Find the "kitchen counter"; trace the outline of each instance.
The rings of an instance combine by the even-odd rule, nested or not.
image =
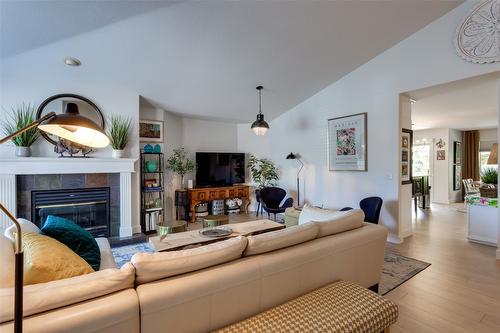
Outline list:
[[[465,202],[467,206],[467,236],[469,241],[493,246],[497,246],[498,212],[498,198],[488,198],[477,196],[465,196]]]

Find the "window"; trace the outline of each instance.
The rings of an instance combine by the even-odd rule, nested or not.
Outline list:
[[[498,169],[498,165],[488,165],[487,162],[488,159],[490,154],[490,151],[480,151],[479,153],[480,171],[481,175],[486,169],[493,169],[497,170]]]
[[[430,174],[430,145],[426,144],[420,144],[416,145],[413,145],[413,165],[412,163],[413,171],[413,176],[424,176]]]

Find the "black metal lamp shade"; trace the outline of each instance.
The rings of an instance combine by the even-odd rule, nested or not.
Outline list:
[[[257,119],[256,121],[252,123],[251,128],[256,135],[265,135],[265,134],[269,128],[269,127],[268,123],[264,120],[264,116],[263,114],[259,114],[257,115]]]
[[[101,127],[91,120],[79,114],[78,107],[76,103],[68,103],[65,112],[62,114],[57,115],[41,123],[38,128],[43,131],[82,145],[95,148],[103,148],[109,145],[109,139],[104,132]]]

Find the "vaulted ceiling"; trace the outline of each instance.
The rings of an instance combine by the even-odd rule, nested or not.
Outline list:
[[[197,1],[65,1],[1,1],[0,2],[0,60],[7,65],[32,59],[40,66],[48,67],[56,75],[61,71],[70,70],[61,61],[66,56],[78,57],[83,65],[77,69],[89,77],[119,82],[143,96],[158,107],[183,115],[240,122],[253,121],[257,107],[256,85],[263,84],[263,111],[268,119],[275,118],[457,6],[463,1]]]

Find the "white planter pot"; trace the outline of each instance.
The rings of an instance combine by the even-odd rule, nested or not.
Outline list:
[[[113,149],[112,152],[112,157],[116,159],[122,158],[124,154],[124,150],[117,150]]]
[[[18,157],[30,157],[31,155],[31,148],[29,147],[16,146],[15,155]]]

